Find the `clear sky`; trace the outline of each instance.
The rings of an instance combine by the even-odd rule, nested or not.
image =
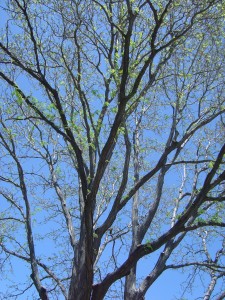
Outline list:
[[[182,274],[182,270],[166,270],[151,287],[146,295],[146,300],[183,300],[202,299],[203,292],[205,291],[209,282],[209,277],[200,272],[194,277],[192,277],[193,272],[188,273],[191,268],[186,268]],[[39,206],[35,207],[34,219],[40,215],[41,225],[34,226],[37,235],[39,230],[42,235],[46,235],[45,239],[39,241],[36,249],[39,254],[45,253],[46,257],[46,261],[50,260],[56,251],[54,243],[50,241],[52,237],[49,233],[52,229],[58,231],[60,228],[60,223],[56,224],[59,220],[56,216],[56,221],[50,221],[46,227],[44,223],[45,211],[39,211]],[[16,259],[12,259],[11,267],[9,266],[6,273],[2,275],[0,289],[2,293],[6,292],[8,286],[12,284],[11,279],[18,282],[18,288],[21,288],[20,281],[23,281],[27,276],[29,277],[31,272],[29,266],[22,262]],[[140,276],[147,276],[152,267],[154,266],[159,254],[164,250],[159,248],[159,251],[141,260],[138,266],[138,272]],[[195,250],[195,246],[193,242],[193,235],[189,234],[184,244],[182,242],[178,249],[177,258],[179,262],[179,252],[187,256],[193,253],[197,254],[196,257],[202,258]],[[31,90],[33,96],[37,97],[41,97],[38,87],[35,91],[35,89],[25,77],[21,76],[18,81],[21,87],[25,89],[28,94]],[[170,174],[170,178],[167,178],[166,185],[168,189],[178,185],[177,183],[180,179],[180,174],[174,169]],[[217,236],[213,236],[208,245],[212,258],[215,257],[215,253],[221,245],[221,241],[219,241]],[[30,170],[42,169],[43,175],[45,172],[45,167],[40,166],[36,159],[26,160],[24,167]],[[17,300],[34,299],[38,299],[34,294],[34,289],[32,288],[19,296]],[[6,19],[6,15],[2,12],[0,20],[1,31],[5,25]],[[62,172],[66,174],[66,180],[69,180],[69,176],[67,172],[66,162],[62,163],[63,168]],[[0,197],[0,204],[2,211],[6,208],[2,198]],[[170,112],[163,110],[158,113],[166,116],[166,113],[171,114],[171,106],[170,108]],[[46,192],[46,199],[50,198],[55,196],[50,192]],[[154,152],[152,158],[156,159],[160,153]],[[104,256],[105,258],[112,253],[105,251]],[[62,240],[61,250],[67,251],[63,244]],[[192,282],[192,289],[188,289],[189,282]],[[126,252],[121,257],[122,260],[126,259]],[[39,188],[39,193],[41,194],[44,188]],[[2,97],[0,100],[2,106],[4,101]],[[0,263],[2,262],[1,253],[0,254]],[[59,300],[64,299],[61,297],[56,298]],[[0,187],[1,188],[5,187],[3,183]],[[166,230],[168,223],[164,225]],[[0,299],[3,300],[3,299],[0,293]],[[192,182],[186,184],[190,186]],[[220,289],[222,285],[219,285],[218,289]],[[164,229],[162,226],[161,228],[162,232]],[[69,258],[71,253],[67,254]],[[0,89],[4,89],[3,85]],[[25,132],[28,128],[24,128]],[[30,166],[34,163],[34,167]],[[21,232],[17,232],[18,236]],[[23,242],[22,237],[20,242]],[[118,248],[121,245],[117,244]],[[172,262],[169,260],[168,264]]]

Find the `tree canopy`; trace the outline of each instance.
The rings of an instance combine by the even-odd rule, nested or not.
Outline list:
[[[48,0],[2,0],[0,6],[1,15],[0,48],[0,217],[0,267],[4,287],[2,299],[50,299],[85,300],[118,299],[135,300],[151,299],[151,287],[167,270],[183,270],[189,279],[184,285],[182,294],[176,295],[180,299],[190,294],[194,282],[201,278],[202,286],[198,288],[202,300],[223,299],[225,295],[224,285],[225,267],[225,95],[225,21],[225,4],[223,0]]]

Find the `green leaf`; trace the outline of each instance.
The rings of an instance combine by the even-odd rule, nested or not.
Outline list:
[[[22,104],[24,100],[18,88],[15,88],[12,94],[12,95],[16,97],[16,100],[19,105],[23,105]]]

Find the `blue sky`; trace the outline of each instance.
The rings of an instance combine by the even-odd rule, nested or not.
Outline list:
[[[174,300],[178,299],[181,300],[180,295],[181,296],[185,286],[181,284],[185,281],[188,282],[188,268],[184,275],[179,271],[175,271],[169,270],[164,272],[156,282],[152,286],[146,296],[146,300]],[[208,276],[202,277],[197,276],[194,283],[192,293],[189,290],[185,296],[188,300],[197,298],[202,296],[202,292],[203,282],[207,282]],[[11,274],[10,268],[7,273],[16,279],[25,278],[25,275],[30,275],[30,270],[22,263],[13,259],[13,264],[14,272]],[[149,266],[154,266],[158,256],[162,249],[160,249],[157,253],[141,260],[139,268],[139,274],[143,276],[148,274]],[[53,243],[49,242],[51,238],[49,235],[45,240],[41,241],[37,247],[37,252],[39,253],[46,252],[46,257],[55,251]],[[41,97],[41,94],[38,89],[35,90],[30,84],[26,78],[22,76],[18,79],[19,85],[29,94],[31,90],[34,97]],[[171,189],[179,184],[180,176],[176,169],[170,172],[170,177],[167,182],[167,187]],[[56,226],[56,222],[52,221],[48,227],[37,225],[35,228],[37,234],[41,227],[41,232],[46,234],[50,228]],[[27,165],[24,165],[28,170],[33,163],[35,168],[39,169],[38,163],[33,160],[31,161],[27,161]],[[212,253],[216,251],[218,246],[217,238],[216,237],[211,245]],[[36,211],[37,215],[33,217],[40,216],[40,223],[42,223],[46,213],[42,211]],[[1,284],[2,292],[10,282],[4,277]],[[193,244],[191,235],[187,240],[185,246]],[[1,15],[0,25],[2,26],[6,19],[4,14]],[[33,292],[28,291],[26,294],[26,299],[31,299]],[[169,111],[160,111],[161,115],[171,114],[171,106]],[[62,170],[66,175],[67,171],[67,165],[62,162],[63,170]],[[158,157],[159,153],[155,152],[151,157],[154,161]],[[156,136],[152,133],[149,137],[150,140],[154,140]],[[46,193],[46,199],[54,196],[50,193]],[[121,254],[121,261],[126,258],[126,253]],[[166,137],[163,132],[157,142],[161,142],[160,138]],[[48,173],[43,166],[42,173]],[[43,192],[43,189],[39,188],[39,193]],[[106,252],[103,257],[107,257],[108,253]],[[0,208],[5,209],[4,204]],[[67,176],[65,180],[70,180]],[[22,295],[20,299],[25,299]],[[165,125],[167,121],[163,120]],[[165,228],[169,224],[165,224]],[[181,249],[184,244],[181,244]],[[1,203],[3,201],[0,197]]]

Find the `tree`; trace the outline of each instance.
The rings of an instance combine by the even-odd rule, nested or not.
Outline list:
[[[132,300],[143,299],[154,282],[168,269],[182,269],[195,279],[197,273],[205,274],[202,295],[205,299],[223,299],[222,281],[225,275],[224,254],[225,153],[224,134],[225,99],[224,94],[224,22],[225,6],[223,0],[162,0],[158,1],[128,0],[63,0],[6,0],[1,3],[2,26],[0,47],[1,109],[0,151],[1,159],[0,191],[1,197],[1,270],[10,281],[9,270],[17,267],[17,261],[22,262],[27,269],[27,278],[15,278],[15,285],[9,284],[4,297],[17,299],[33,292],[33,298],[80,300],[121,299]],[[144,258],[152,263],[143,272],[139,270]],[[191,288],[191,279],[187,286]]]

